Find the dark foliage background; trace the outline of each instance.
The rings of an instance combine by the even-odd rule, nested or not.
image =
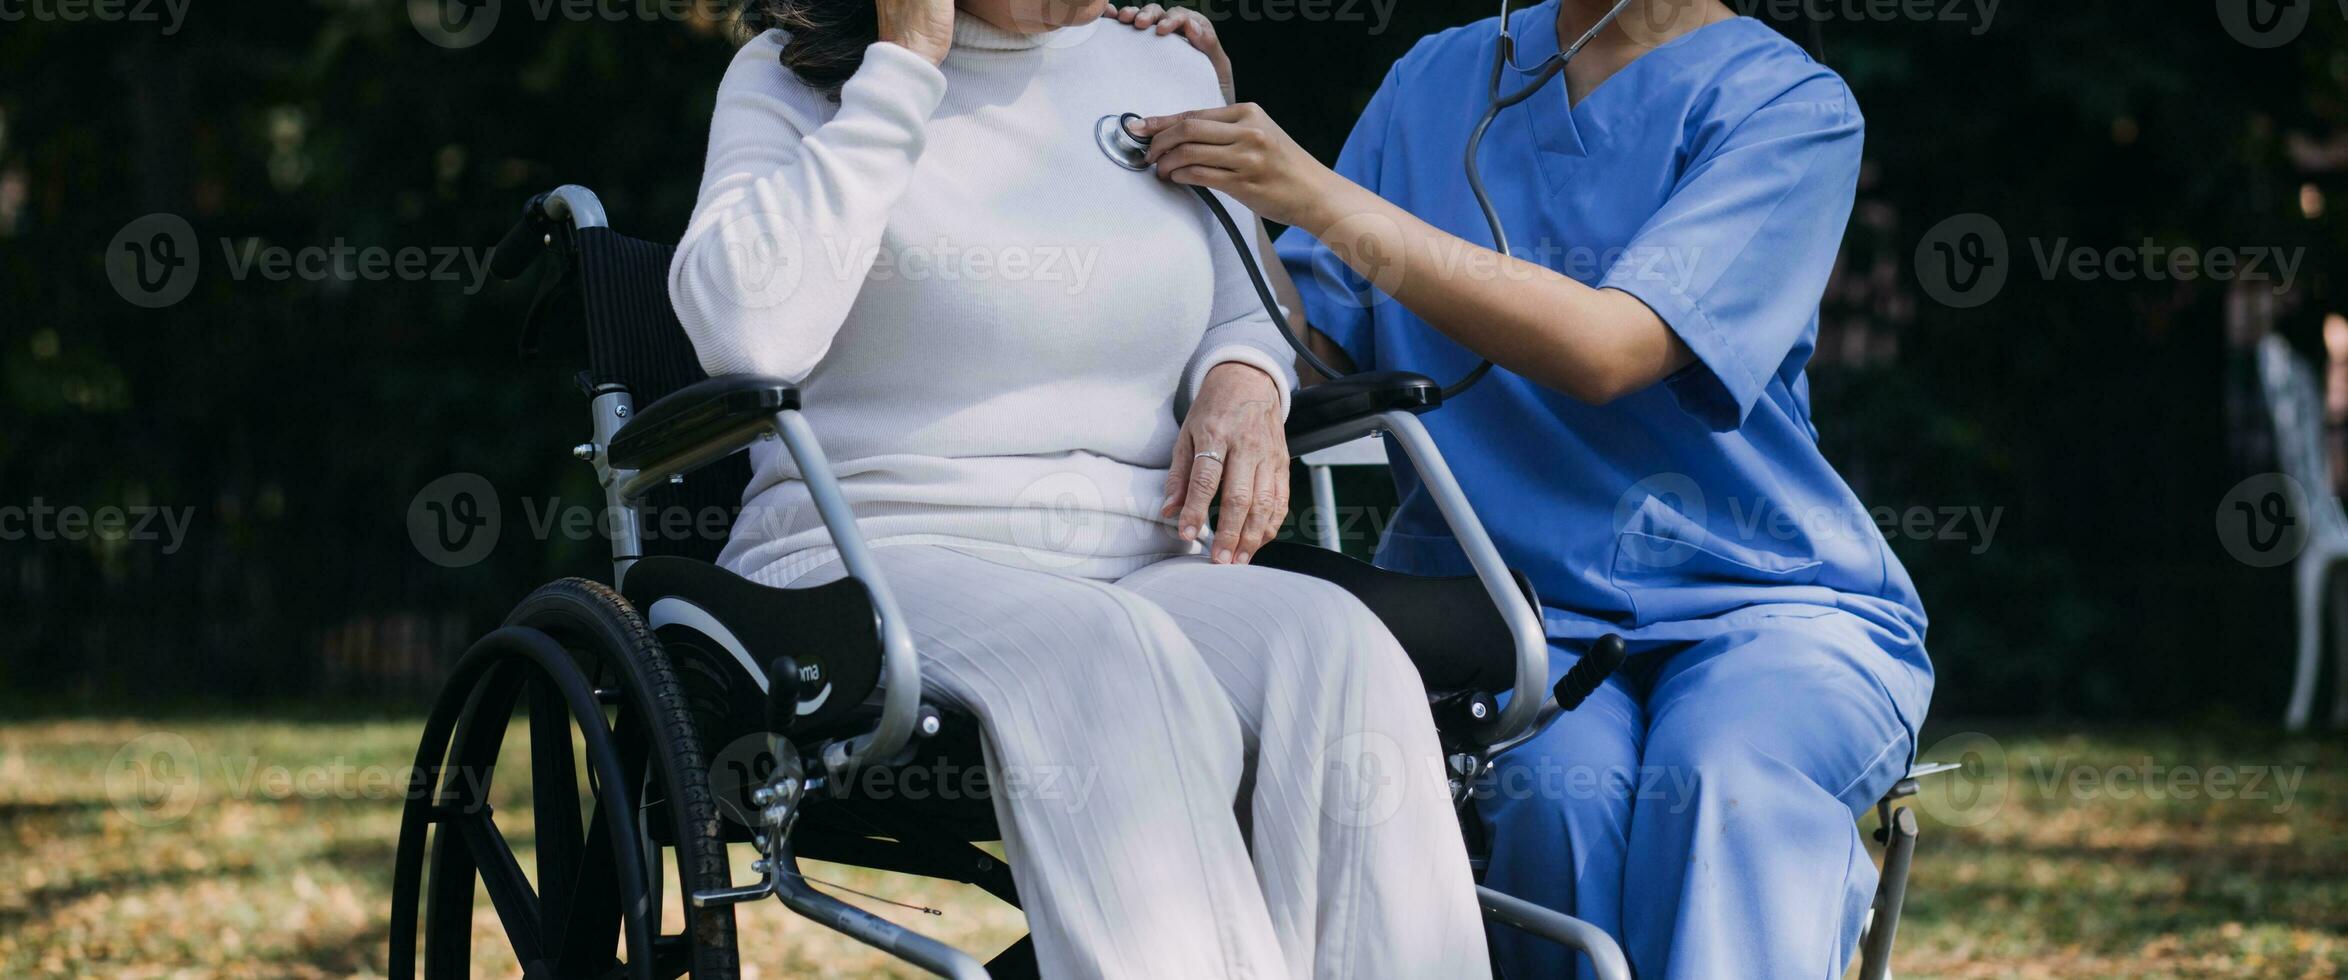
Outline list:
[[[528,194],[568,181],[598,189],[622,231],[673,238],[690,209],[715,85],[730,48],[717,9],[644,18],[674,5],[608,0],[582,20],[513,0],[486,41],[458,51],[429,44],[393,0],[194,1],[183,27],[32,18],[0,23],[0,505],[189,507],[193,520],[183,547],[122,540],[0,539],[0,685],[18,707],[67,710],[139,702],[418,704],[433,672],[538,581],[600,570],[599,542],[509,533],[484,563],[441,569],[408,542],[406,512],[421,487],[445,473],[478,472],[498,487],[512,525],[524,498],[593,506],[590,474],[564,454],[586,421],[561,365],[519,363],[514,341],[528,288],[459,282],[281,281],[226,275],[222,245],[488,248]],[[2316,2],[2304,37],[2269,51],[2235,42],[2207,1],[2174,6],[2004,3],[1990,26],[1834,16],[1819,31],[1828,61],[1852,81],[1870,121],[1867,171],[1814,376],[1823,439],[1871,504],[2003,509],[1993,541],[1897,541],[1931,608],[1942,714],[2212,719],[2277,713],[2289,670],[2289,573],[2235,563],[2213,531],[2220,497],[2265,462],[2238,417],[2243,369],[2226,340],[2226,284],[2042,280],[2027,242],[2306,248],[2306,261],[2272,319],[2313,355],[2321,315],[2342,306],[2339,215],[2308,216],[2301,188],[2348,195],[2315,152],[2348,126],[2348,12]],[[1312,150],[1330,157],[1388,65],[1424,32],[1490,15],[1489,4],[1412,0],[1387,23],[1250,16],[1294,6],[1220,3],[1243,95],[1263,103]],[[1994,302],[1961,311],[1931,301],[1911,270],[1919,237],[1943,217],[1988,213],[2013,241],[2015,272]],[[135,308],[109,287],[104,252],[125,223],[157,211],[184,216],[196,229],[206,265],[191,297],[162,311]]]

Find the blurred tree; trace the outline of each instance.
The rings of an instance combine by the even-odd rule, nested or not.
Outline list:
[[[594,539],[533,540],[527,523],[551,501],[593,507],[593,483],[562,451],[582,434],[583,413],[558,364],[518,365],[513,344],[528,288],[480,283],[474,268],[529,194],[566,181],[595,187],[624,232],[673,238],[690,210],[715,85],[729,50],[720,3],[508,1],[478,44],[443,48],[394,0],[188,7],[185,24],[20,19],[0,34],[0,506],[167,507],[193,516],[183,545],[93,537],[0,540],[0,689],[29,704],[94,705],[163,697],[251,701],[325,693],[414,703],[424,674],[540,580],[601,567]],[[1944,714],[2271,715],[2281,698],[2289,624],[2282,576],[2231,561],[2211,532],[2218,500],[2245,472],[2228,455],[2222,282],[2121,282],[2042,274],[2036,252],[2056,246],[2263,246],[2307,250],[2277,322],[2310,345],[2322,313],[2339,308],[2340,219],[2306,203],[2338,189],[2336,172],[2311,172],[2348,125],[2348,23],[2320,4],[2295,42],[2262,50],[2234,40],[2208,5],[2156,17],[2137,7],[1997,6],[1993,23],[1876,19],[1868,5],[1827,4],[1815,38],[1857,92],[1870,122],[1868,170],[1815,374],[1822,437],[1871,505],[1995,510],[1993,539],[1894,541],[1927,596]],[[1331,157],[1390,63],[1424,33],[1489,15],[1487,3],[1294,5],[1213,3],[1241,84],[1315,152]],[[448,473],[479,473],[498,489],[508,534],[480,565],[444,570],[408,543],[407,510],[424,485]],[[1922,235],[1945,217],[1977,212],[1994,218],[2009,240],[2007,284],[1991,303],[1955,310],[1920,292],[1912,265]],[[198,273],[186,299],[155,311],[132,305],[109,284],[107,249],[126,225],[154,212],[182,216],[196,232]],[[334,247],[461,251],[449,277],[374,278],[354,270],[274,279],[244,257]],[[1778,20],[1791,37],[1812,42],[1808,23]]]

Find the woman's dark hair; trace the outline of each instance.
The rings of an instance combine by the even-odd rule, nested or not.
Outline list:
[[[844,84],[860,67],[866,48],[879,39],[876,10],[873,0],[743,0],[738,20],[749,37],[778,28],[790,34],[779,61],[802,80],[837,100]]]

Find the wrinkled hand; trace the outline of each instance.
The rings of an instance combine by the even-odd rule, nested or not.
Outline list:
[[[1247,564],[1261,547],[1273,539],[1286,518],[1289,501],[1289,458],[1280,409],[1279,382],[1258,368],[1242,363],[1223,363],[1210,370],[1188,412],[1174,449],[1161,517],[1176,517],[1183,540],[1196,540],[1218,488],[1223,498],[1214,543],[1214,562]]]
[[[933,65],[942,63],[951,47],[956,13],[953,0],[876,0],[879,39],[900,45],[929,60]]]
[[[1179,7],[1169,9],[1157,3],[1144,6],[1115,7],[1103,14],[1138,29],[1153,29],[1160,37],[1179,32],[1197,50],[1208,57],[1216,72],[1222,95],[1226,104],[1236,101],[1232,66],[1210,19],[1194,9]]]
[[[1265,219],[1287,225],[1312,227],[1306,219],[1317,209],[1328,207],[1335,183],[1343,180],[1303,149],[1255,103],[1241,104],[1146,119],[1140,134],[1153,140],[1148,156],[1161,178],[1180,184],[1206,186],[1230,195]]]

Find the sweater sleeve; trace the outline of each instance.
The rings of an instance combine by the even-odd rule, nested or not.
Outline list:
[[[1210,323],[1185,373],[1184,402],[1194,401],[1209,370],[1223,363],[1245,363],[1271,374],[1279,390],[1281,419],[1286,419],[1297,379],[1294,367],[1295,355],[1266,311],[1249,275],[1219,222],[1201,206],[1200,213],[1214,256],[1214,297]],[[1255,245],[1260,224],[1254,213],[1225,195],[1222,201],[1247,239],[1242,245],[1260,265],[1263,260]]]
[[[704,174],[694,212],[669,270],[670,300],[709,374],[760,373],[799,383],[823,360],[877,257],[890,213],[907,188],[925,144],[927,123],[945,94],[946,79],[936,66],[901,46],[883,42],[870,45],[860,68],[845,86],[835,112],[822,94],[780,65],[778,34],[757,37],[737,55],[719,89]]]

